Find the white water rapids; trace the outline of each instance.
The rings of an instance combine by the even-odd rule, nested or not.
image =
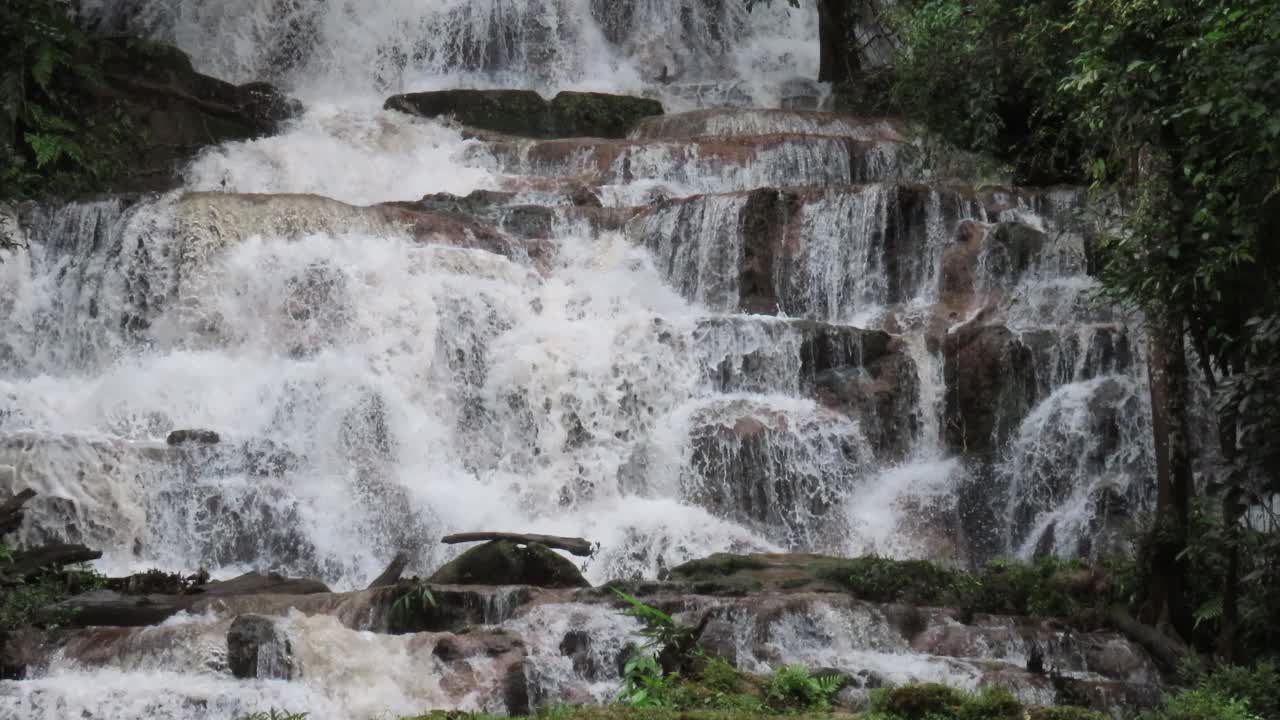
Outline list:
[[[583,568],[589,581],[647,576],[711,552],[795,550],[968,561],[978,554],[957,546],[970,468],[943,444],[943,360],[924,338],[945,248],[962,218],[997,221],[974,203],[929,190],[918,220],[895,220],[891,154],[866,166],[883,177],[862,178],[834,139],[796,137],[734,166],[664,147],[635,149],[636,178],[603,178],[605,205],[638,205],[657,188],[668,198],[712,195],[656,210],[618,230],[595,229],[558,206],[548,253],[513,242],[509,253],[416,237],[368,205],[515,186],[532,171],[447,125],[378,109],[388,93],[466,86],[585,89],[658,96],[670,112],[704,106],[778,107],[796,87],[816,89],[816,10],[777,2],[749,14],[734,0],[388,0],[384,2],[205,0],[83,0],[84,12],[104,25],[142,31],[187,50],[199,71],[239,82],[269,79],[305,102],[306,112],[278,136],[208,149],[185,171],[186,188],[163,197],[103,199],[28,212],[28,249],[6,253],[0,266],[0,460],[13,484],[41,493],[23,539],[79,541],[106,553],[98,568],[116,575],[156,567],[229,576],[252,568],[319,577],[339,591],[363,587],[398,550],[411,551],[411,571],[427,573],[457,552],[434,542],[449,531],[508,530],[588,537],[601,547]],[[350,631],[328,618],[289,617],[290,636],[308,669],[305,682],[235,681],[217,672],[226,618],[181,618],[146,634],[183,634],[185,651],[138,651],[108,668],[87,669],[68,657],[35,680],[0,685],[0,718],[228,718],[273,706],[310,711],[313,718],[370,718],[454,705],[502,710],[487,697],[457,698],[411,666],[431,653],[415,640]],[[1133,495],[1128,480],[1146,460],[1140,369],[1107,367],[1090,360],[1098,320],[1081,308],[1091,286],[1079,261],[1046,261],[1005,292],[1022,300],[1008,322],[1014,332],[1052,336],[1038,347],[1060,367],[1002,452],[983,505],[1016,518],[1001,550],[1031,555],[1045,528],[1057,527],[1051,549],[1071,555],[1095,529],[1098,485]],[[905,453],[885,454],[865,416],[836,412],[815,400],[802,375],[803,330],[794,317],[901,332],[915,374],[894,417],[912,428]],[[806,199],[798,228],[805,248],[778,283],[782,318],[740,315],[738,218],[746,196],[727,193],[767,186],[846,186],[862,180],[886,181]],[[856,657],[889,674],[976,682],[971,670],[924,662],[904,648],[812,650],[794,627],[781,658]],[[164,437],[178,428],[212,429],[223,437],[216,450],[168,449]],[[1066,211],[1025,205],[1007,214],[1052,230]],[[716,136],[751,136],[761,121],[746,114],[709,131]],[[901,263],[881,266],[881,244],[904,222],[916,229],[894,236]],[[550,648],[539,661],[566,686],[570,672]],[[798,122],[765,131],[822,136],[822,129]],[[588,619],[623,635],[628,625],[610,614]],[[585,697],[607,699],[609,684],[586,686]],[[564,617],[522,619],[541,629]],[[739,318],[727,331],[706,321]],[[549,202],[526,188],[527,203]]]

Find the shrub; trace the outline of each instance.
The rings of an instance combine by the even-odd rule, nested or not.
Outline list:
[[[1240,698],[1231,698],[1210,690],[1198,688],[1181,692],[1166,699],[1164,707],[1160,711],[1144,713],[1143,720],[1259,720],[1259,716],[1250,712],[1247,700]]]
[[[707,662],[702,670],[702,683],[711,690],[727,693],[738,693],[742,684],[741,677],[736,668],[725,659],[717,657],[712,657]]]
[[[792,665],[780,668],[775,671],[766,690],[766,701],[769,706],[778,710],[825,710],[830,708],[830,699],[843,685],[847,678],[840,674],[814,677],[807,668],[800,665]]]
[[[1267,720],[1280,720],[1280,669],[1272,662],[1263,662],[1251,668],[1236,666],[1224,666],[1207,673],[1196,667],[1185,673],[1187,681],[1199,689],[1220,697],[1237,698],[1247,701],[1249,711]]]
[[[878,689],[871,694],[871,706],[874,711],[902,720],[923,720],[940,717],[944,718],[953,717],[956,710],[964,703],[964,696],[958,691],[944,685],[933,683],[920,684]]]
[[[1023,720],[1023,709],[1021,703],[1006,689],[994,687],[986,687],[971,695],[962,697],[962,703],[955,711],[956,720]]]

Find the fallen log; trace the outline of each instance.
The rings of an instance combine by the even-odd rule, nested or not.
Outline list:
[[[1156,628],[1139,622],[1122,607],[1117,606],[1110,609],[1106,615],[1116,628],[1146,650],[1164,671],[1173,672],[1177,670],[1184,659],[1193,651],[1180,641],[1161,632]]]
[[[36,492],[28,488],[10,498],[0,505],[0,536],[6,535],[19,529],[24,518],[24,504],[36,496]]]
[[[574,555],[586,557],[591,556],[593,552],[593,544],[585,539],[579,538],[532,534],[496,532],[474,532],[472,533],[462,533],[445,536],[441,541],[446,544],[455,544],[503,540],[525,545],[530,544],[540,544],[550,548],[566,551]]]
[[[52,544],[14,553],[9,562],[0,566],[0,583],[20,583],[39,574],[43,570],[51,568],[55,569],[96,560],[102,557],[102,552],[92,550],[82,545]]]
[[[396,585],[408,563],[408,557],[405,553],[399,552],[394,558],[385,570],[367,586],[367,589],[372,589]]]
[[[37,620],[42,623],[55,623],[67,627],[139,627],[157,624],[188,608],[196,599],[190,596],[158,595],[131,596],[110,590],[98,590],[77,595],[42,609],[37,615]]]

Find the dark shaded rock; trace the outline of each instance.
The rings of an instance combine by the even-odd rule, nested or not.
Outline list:
[[[71,627],[137,627],[158,624],[186,608],[186,603],[177,596],[165,595],[127,595],[111,590],[97,590],[72,597],[48,607],[41,613],[41,617],[59,621],[63,625]]]
[[[894,457],[904,457],[918,435],[922,420],[918,415],[919,377],[914,363],[896,339],[882,331],[872,331],[805,321],[809,329],[801,346],[802,382],[822,404],[859,418],[868,437],[878,453]]]
[[[316,580],[285,577],[276,573],[265,574],[250,572],[229,580],[209,583],[205,587],[205,595],[211,596],[251,595],[262,594],[289,595],[305,595],[331,592],[327,586]]]
[[[503,699],[509,715],[513,717],[520,716],[526,716],[531,713],[530,690],[527,661],[522,661],[513,664],[505,674],[502,687]]]
[[[690,434],[692,452],[689,470],[681,481],[684,497],[719,517],[728,518],[766,532],[783,546],[802,547],[816,545],[821,534],[833,530],[824,520],[856,480],[859,464],[867,462],[869,454],[854,437],[821,433],[823,422],[835,422],[839,416],[813,418],[801,428],[785,415],[752,403],[731,401],[706,408],[693,418],[694,428]]]
[[[548,102],[535,92],[526,90],[444,90],[393,96],[386,101],[385,108],[427,117],[451,116],[461,124],[478,129],[531,138],[564,138],[581,137],[624,138],[631,127],[642,118],[663,113],[661,102],[649,99],[597,93],[561,92]]]
[[[590,587],[573,563],[544,545],[533,543],[521,546],[507,540],[495,540],[468,550],[435,572],[429,580],[434,584],[463,585],[525,585],[554,588]]]
[[[282,123],[300,112],[302,106],[263,82],[238,86],[195,72],[188,57],[175,47],[129,38],[106,38],[92,42],[83,61],[94,65],[101,75],[101,82],[81,82],[74,90],[77,105],[86,115],[115,116],[118,112],[128,123],[130,135],[146,136],[146,143],[125,154],[125,169],[109,183],[109,189],[116,192],[161,191],[177,186],[181,166],[204,147],[228,141],[252,139],[276,132]]]
[[[0,680],[22,680],[27,678],[30,670],[42,663],[47,656],[45,648],[47,644],[46,632],[28,627],[0,632]]]
[[[1005,222],[997,225],[994,229],[991,236],[995,244],[1003,251],[1001,255],[988,257],[989,271],[998,274],[1005,274],[1015,278],[1030,268],[1045,246],[1047,239],[1044,233],[1026,224],[1014,222]]]
[[[516,610],[533,600],[533,589],[527,586],[513,586],[495,587],[487,586],[453,587],[425,586],[418,581],[403,581],[394,587],[380,589],[374,602],[385,622],[377,628],[393,634],[425,632],[461,632],[469,627],[483,625],[497,625],[509,619]],[[430,594],[430,600],[424,600],[422,593],[425,588]]]
[[[602,675],[602,670],[599,666],[592,652],[593,646],[591,636],[585,630],[570,630],[564,637],[559,646],[561,654],[571,659],[575,673],[584,678],[591,679],[599,679]]]
[[[38,495],[35,491],[27,488],[8,498],[0,506],[0,537],[16,531],[21,525],[25,516],[24,509],[25,504]],[[6,478],[0,478],[1,482]]]
[[[171,431],[166,439],[167,444],[173,446],[198,445],[217,445],[221,440],[220,436],[216,431],[201,429],[184,429]]]
[[[972,324],[958,328],[944,337],[943,344],[945,388],[945,440],[952,450],[987,456],[1003,445],[1016,431],[1035,399],[1036,377],[1033,352],[1005,326]]]
[[[779,302],[774,286],[775,257],[782,247],[787,229],[800,206],[797,196],[788,192],[770,189],[761,189],[750,192],[739,215],[739,230],[743,240],[738,279],[739,307],[745,313],[772,314],[777,313]]]
[[[275,619],[257,615],[240,615],[234,619],[227,633],[227,662],[233,676],[242,679],[291,679],[294,672],[291,643],[281,630]]]

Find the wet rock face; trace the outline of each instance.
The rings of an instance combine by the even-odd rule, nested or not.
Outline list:
[[[392,96],[384,105],[388,109],[429,117],[449,116],[468,127],[530,138],[563,138],[580,137],[623,138],[640,119],[664,113],[661,103],[648,99],[599,93],[561,92],[548,102],[532,90],[445,90]]]
[[[905,457],[920,431],[921,419],[918,415],[919,378],[917,369],[898,341],[885,332],[811,323],[816,330],[801,346],[802,377],[820,403],[859,419],[878,455],[893,458]]]
[[[195,72],[188,57],[178,49],[154,43],[108,39],[96,44],[92,61],[103,75],[103,82],[78,88],[86,114],[124,112],[135,133],[146,133],[146,146],[129,154],[123,174],[111,183],[111,190],[123,192],[168,190],[177,184],[179,166],[203,147],[229,141],[251,139],[275,132],[282,123],[301,112],[301,105],[264,82],[238,86]]]
[[[489,542],[468,550],[436,571],[430,578],[430,583],[454,585],[523,585],[552,588],[590,587],[578,568],[569,560],[542,545],[532,543],[523,546],[505,540]]]
[[[275,619],[258,615],[241,615],[233,621],[227,635],[227,663],[233,675],[239,679],[288,680],[294,676],[294,666],[291,643],[279,627]]]
[[[990,456],[1013,435],[1035,399],[1036,373],[1033,353],[1007,327],[996,325],[964,326],[945,336],[943,343],[946,384],[945,411],[945,441],[951,449],[980,457]]]

